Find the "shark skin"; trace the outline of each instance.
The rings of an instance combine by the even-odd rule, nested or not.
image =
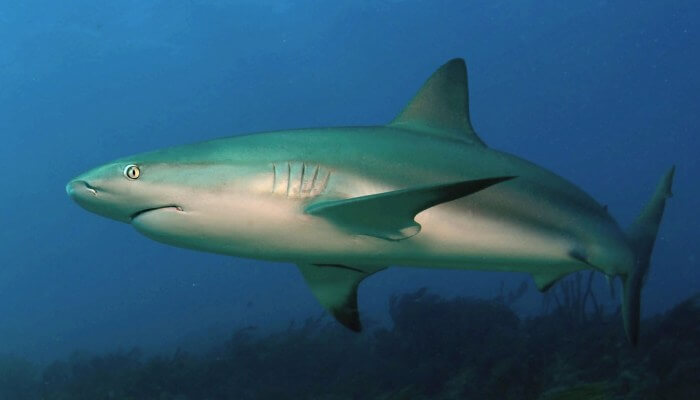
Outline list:
[[[623,280],[623,314],[627,336],[633,344],[637,342],[641,290],[666,200],[670,195],[673,168],[664,176],[649,204],[628,232],[622,230],[601,204],[570,182],[526,160],[487,147],[473,129],[469,118],[466,67],[462,59],[451,60],[435,72],[403,111],[386,126],[303,129],[235,136],[124,157],[87,172],[70,181],[65,190],[79,205],[91,212],[130,224],[150,239],[174,246],[234,256],[295,263],[321,304],[349,329],[361,330],[356,289],[363,279],[390,266],[528,272],[540,290],[546,290],[558,280],[573,272],[590,268]]]

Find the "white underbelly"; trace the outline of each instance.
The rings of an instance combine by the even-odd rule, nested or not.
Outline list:
[[[294,262],[343,263],[393,265],[409,265],[444,268],[475,269],[500,269],[517,270],[531,265],[556,264],[566,260],[572,245],[570,240],[501,215],[494,217],[465,211],[453,205],[440,205],[418,214],[415,219],[421,226],[421,231],[411,238],[395,241],[355,234],[344,229],[321,217],[303,213],[303,201],[281,201],[276,197],[253,196],[246,200],[239,197],[233,208],[216,196],[203,196],[193,208],[180,213],[154,213],[142,219],[139,230],[157,240],[177,246],[243,257]]]
[[[535,264],[545,264],[554,265],[571,262],[569,254],[574,245],[570,237],[505,216],[494,217],[482,214],[465,212],[454,207],[444,207],[438,206],[417,215],[416,220],[422,227],[416,241],[424,252],[430,253],[435,263],[458,264],[453,266],[444,265],[444,267],[487,269],[518,269],[514,263],[520,264],[524,267]]]
[[[251,212],[237,218],[239,227],[244,223],[246,235],[239,236],[224,225],[221,230],[228,233],[216,237],[223,251],[235,255],[298,262],[307,261],[323,263],[349,263],[428,266],[444,268],[491,269],[517,269],[519,263],[523,267],[546,264],[553,265],[571,261],[569,253],[573,245],[570,238],[502,216],[491,218],[482,214],[464,212],[457,207],[436,206],[417,215],[416,220],[421,226],[421,231],[411,238],[395,241],[352,233],[320,217],[304,214],[297,204],[280,202],[261,203],[259,200],[250,204]],[[267,207],[264,218],[252,212],[260,207]],[[214,219],[222,221],[233,217],[222,214]]]

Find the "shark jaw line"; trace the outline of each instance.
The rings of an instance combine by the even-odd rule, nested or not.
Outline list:
[[[149,208],[141,210],[136,212],[130,216],[130,220],[133,221],[144,214],[160,210],[168,209],[172,209],[177,211],[179,212],[183,212],[183,208],[179,206],[170,204],[172,205],[167,205]]]

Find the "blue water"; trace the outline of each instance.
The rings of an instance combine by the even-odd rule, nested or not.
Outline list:
[[[0,3],[0,119],[2,178],[0,246],[0,353],[12,353],[43,363],[81,349],[94,352],[134,346],[155,350],[222,334],[233,328],[252,325],[272,330],[323,311],[291,265],[211,255],[167,247],[144,238],[128,226],[84,212],[65,195],[64,184],[75,175],[117,157],[167,146],[248,132],[314,126],[384,124],[395,116],[433,70],[452,57],[464,57],[468,62],[472,121],[481,137],[491,147],[520,155],[568,178],[606,205],[624,226],[630,222],[646,200],[661,174],[672,164],[678,165],[673,199],[668,202],[643,300],[645,316],[666,310],[700,289],[700,195],[698,155],[700,144],[700,3],[691,0],[563,2],[559,1],[332,1],[85,1],[30,0]],[[393,269],[366,280],[359,293],[363,320],[387,321],[389,295],[425,286],[442,295],[495,296],[501,284],[516,285],[525,275],[407,269]],[[535,296],[520,308],[534,313],[539,304]]]

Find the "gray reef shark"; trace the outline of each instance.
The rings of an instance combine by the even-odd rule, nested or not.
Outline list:
[[[125,157],[86,172],[68,183],[66,191],[78,204],[89,211],[132,225],[137,231],[157,241],[180,247],[235,256],[295,263],[318,300],[340,323],[357,332],[361,327],[357,305],[357,287],[363,279],[390,266],[401,266],[526,272],[532,275],[538,289],[543,291],[568,274],[589,268],[623,280],[623,317],[626,334],[633,344],[638,339],[641,291],[666,200],[671,194],[673,167],[664,175],[651,199],[631,227],[623,231],[603,206],[570,182],[530,162],[487,147],[474,131],[469,118],[466,66],[462,59],[453,59],[438,69],[399,115],[385,126],[302,129],[235,136]]]

